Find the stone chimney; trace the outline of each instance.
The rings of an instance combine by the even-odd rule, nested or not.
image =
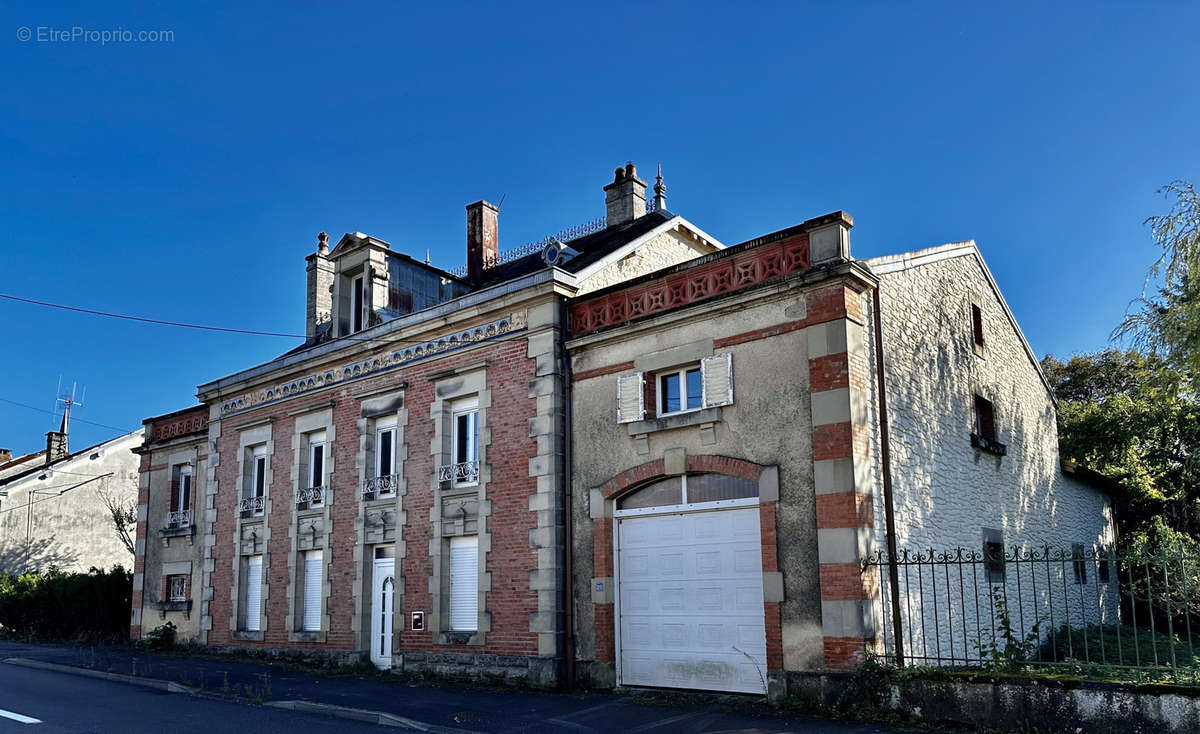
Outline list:
[[[316,252],[306,257],[307,267],[306,335],[310,340],[321,334],[327,333],[332,325],[332,289],[334,281],[334,265],[329,256],[328,235],[322,231],[318,236],[318,248]]]
[[[6,448],[0,448],[0,464],[7,463],[5,462],[11,461],[12,457],[11,450]]]
[[[616,168],[614,181],[604,187],[606,203],[606,223],[608,227],[629,222],[644,215],[646,211],[645,192],[647,184],[636,176],[636,166],[629,161],[624,168]]]
[[[467,263],[468,279],[473,283],[478,283],[481,279],[483,271],[495,266],[498,259],[498,207],[482,200],[466,206],[467,216]]]
[[[68,455],[67,417],[64,415],[59,431],[46,432],[46,452],[45,463],[49,464]]]

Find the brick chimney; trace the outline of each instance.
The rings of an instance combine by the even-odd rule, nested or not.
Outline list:
[[[635,164],[629,161],[625,167],[616,169],[613,182],[604,187],[606,203],[606,223],[608,227],[632,221],[644,215],[646,211],[645,192],[647,184],[637,177]]]
[[[334,265],[329,256],[328,235],[322,231],[318,236],[318,247],[316,252],[306,257],[307,267],[306,336],[309,340],[326,333],[332,328],[332,289],[334,281]]]
[[[478,283],[481,279],[483,271],[495,266],[498,258],[498,207],[482,200],[466,206],[467,216],[467,261],[468,279],[473,283]]]

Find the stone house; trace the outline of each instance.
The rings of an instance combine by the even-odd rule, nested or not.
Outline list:
[[[467,206],[467,264],[461,273],[442,271],[361,233],[347,234],[331,249],[324,234],[308,261],[307,342],[276,359],[198,387],[208,425],[190,434],[157,431],[198,411],[150,419],[144,448],[140,539],[162,538],[146,546],[131,634],[181,609],[155,607],[151,598],[188,563],[189,611],[189,636],[208,646],[288,650],[343,659],[369,659],[379,667],[511,678],[536,685],[661,686],[761,693],[782,691],[789,673],[850,667],[881,646],[882,589],[863,565],[873,551],[899,544],[955,545],[1110,542],[1113,532],[1107,496],[1059,466],[1053,401],[1041,372],[973,242],[868,261],[850,256],[850,216],[837,212],[728,248],[667,208],[660,174],[651,204],[631,163],[605,187],[606,218],[504,257],[498,251],[498,210],[484,201]],[[192,534],[163,535],[180,503],[173,466],[193,465]]]
[[[119,537],[109,506],[126,507],[135,502],[138,477],[136,459],[128,452],[141,441],[141,429],[74,452],[69,451],[68,423],[65,418],[59,430],[48,432],[46,450],[15,457],[5,450],[0,450],[0,572],[16,573],[41,570],[54,566],[66,572],[86,572],[93,567],[107,570],[116,564],[129,569],[135,558]]]
[[[889,644],[881,630],[885,608],[879,573],[863,566],[875,551],[888,549],[890,527],[898,549],[1072,546],[1103,548],[1114,541],[1110,500],[1103,490],[1060,467],[1053,400],[1049,385],[973,242],[863,261],[849,254],[850,217],[838,212],[571,300],[570,311],[571,406],[572,604],[576,677],[595,686],[661,686],[761,693],[785,691],[789,673],[852,667]],[[904,629],[919,637],[941,609],[919,608],[904,620]],[[939,632],[945,647],[960,641],[947,632],[944,622]],[[1092,581],[1087,595],[1116,593]]]

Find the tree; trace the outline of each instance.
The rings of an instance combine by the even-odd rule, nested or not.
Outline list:
[[[1200,198],[1191,182],[1176,181],[1158,190],[1168,198],[1175,198],[1168,214],[1148,217],[1147,221],[1162,252],[1148,273],[1146,287],[1158,281],[1157,296],[1149,297],[1144,294],[1133,301],[1122,323],[1114,332],[1114,337],[1129,339],[1131,344],[1166,361],[1195,380],[1200,377]]]
[[[1108,350],[1088,355],[1077,355],[1064,363],[1048,355],[1041,363],[1057,397],[1060,449],[1063,456],[1105,474],[1129,488],[1127,496],[1113,498],[1124,534],[1143,530],[1154,517],[1162,517],[1171,528],[1200,538],[1200,405],[1187,374],[1171,366],[1162,357],[1135,351]]]
[[[109,514],[111,524],[120,541],[131,555],[135,555],[135,547],[137,516],[137,500],[124,500],[106,487],[102,487],[97,493]]]

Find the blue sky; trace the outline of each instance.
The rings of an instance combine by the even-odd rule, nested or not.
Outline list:
[[[0,123],[0,292],[149,317],[282,332],[303,332],[304,260],[320,232],[365,231],[447,268],[464,260],[464,204],[503,196],[501,248],[513,247],[603,214],[602,186],[626,159],[638,162],[644,178],[662,161],[671,207],[729,245],[840,208],[854,215],[853,253],[865,257],[975,238],[1037,354],[1102,349],[1156,254],[1142,220],[1166,207],[1154,190],[1175,178],[1199,178],[1197,3],[610,3],[585,9],[559,4],[418,4],[171,5],[110,3],[5,3],[0,6],[0,84],[5,102]],[[82,447],[139,426],[141,418],[190,405],[197,384],[266,360],[297,342],[141,325],[0,301],[0,445],[20,453],[41,448],[55,417],[14,403],[50,410],[59,378],[87,386],[87,401],[73,423],[72,446]],[[75,28],[173,31],[173,43],[38,42],[37,33]]]

